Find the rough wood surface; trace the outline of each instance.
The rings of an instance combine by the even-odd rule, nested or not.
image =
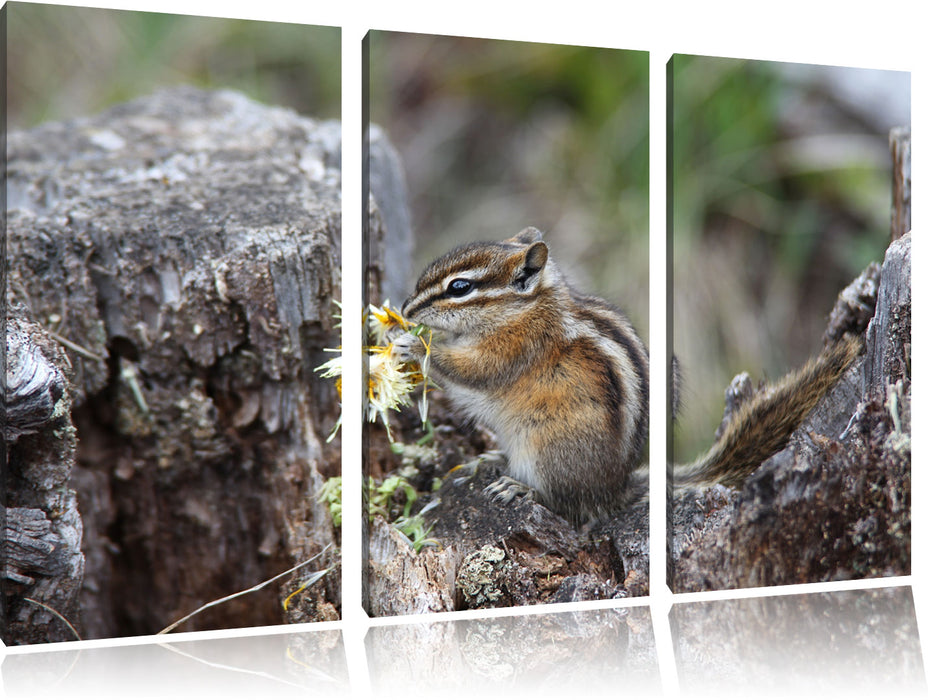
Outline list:
[[[337,532],[316,497],[325,477],[338,475],[340,442],[324,443],[339,411],[335,388],[312,373],[338,341],[332,316],[340,290],[340,125],[257,104],[236,93],[177,88],[115,107],[95,117],[45,125],[9,136],[8,220],[11,297],[62,346],[72,370],[72,412],[77,434],[77,467],[71,479],[85,524],[84,550],[88,560],[79,619],[86,637],[153,633],[205,603],[261,582],[336,542]],[[225,628],[282,622],[281,601],[310,571],[299,571],[289,582],[212,609],[182,629]],[[340,608],[338,571],[293,600],[309,619],[332,619]],[[337,562],[334,547],[313,569]]]
[[[430,598],[435,611],[517,606],[641,596],[649,594],[649,509],[645,503],[590,529],[579,530],[540,504],[521,498],[506,504],[494,501],[483,489],[500,475],[496,462],[483,461],[477,468],[452,469],[492,446],[485,434],[461,430],[452,424],[453,419],[443,400],[438,399],[430,404],[430,415],[435,427],[435,446],[401,469],[422,494],[412,510],[426,509],[425,519],[436,546],[426,545],[418,555],[409,542],[381,519],[370,527],[367,610],[375,616],[413,612],[412,602]],[[370,462],[374,470],[400,469],[399,456],[390,454],[385,435],[374,430]],[[401,416],[399,431],[416,436],[416,419],[409,413]],[[441,488],[432,493],[431,481],[441,478]],[[400,571],[420,573],[402,577]]]
[[[3,428],[8,460],[5,481],[2,580],[6,606],[4,640],[24,643],[75,640],[74,634],[49,608],[70,621],[77,621],[85,561],[81,551],[82,524],[74,491],[67,486],[75,464],[76,441],[70,415],[71,402],[67,375],[68,361],[52,339],[36,325],[15,314],[6,324],[6,389]]]
[[[399,157],[380,128],[369,124],[365,158],[366,197],[365,228],[362,253],[364,260],[364,303],[378,305],[389,299],[398,305],[408,293],[412,260],[413,240],[404,175]],[[411,598],[412,588],[403,596],[392,580],[385,577],[386,572],[410,570],[410,556],[396,536],[391,536],[383,527],[375,530],[366,523],[363,528],[362,567],[362,598],[383,614],[391,614],[425,604],[438,609],[449,609],[448,592],[445,584],[437,583],[432,590]],[[362,433],[364,460],[364,484],[368,484],[368,475],[381,477],[381,471],[373,462],[387,457],[386,433],[381,429],[365,422]],[[374,555],[384,563],[373,567]],[[393,551],[393,564],[388,558]]]
[[[911,234],[907,233],[890,245],[882,267],[875,311],[867,327],[867,357],[863,366],[863,389],[865,393],[875,392],[883,396],[889,386],[903,380],[909,388],[910,374],[911,323]]]
[[[454,565],[458,553],[449,548],[439,551],[429,549],[417,555],[412,545],[398,530],[392,527],[378,515],[374,521],[369,538],[370,556],[368,564],[369,574],[370,610],[374,615],[400,615],[450,611],[454,609],[455,588]]]
[[[367,301],[378,305],[387,299],[402,301],[409,293],[414,242],[408,204],[408,196],[403,169],[399,156],[389,143],[382,129],[372,124],[369,128],[367,141],[368,219],[369,230],[365,239],[373,249],[369,257]]]
[[[766,461],[738,491],[723,488],[685,493],[674,503],[670,548],[671,560],[670,585],[678,592],[799,583],[907,574],[910,570],[910,233],[890,245],[880,270],[879,286],[872,283],[878,277],[867,270],[839,299],[856,299],[855,289],[862,289],[863,303],[836,305],[826,336],[831,339],[868,317],[867,296],[875,286],[874,314],[867,331],[865,353],[793,435],[786,449]],[[846,306],[856,317],[849,320]]]

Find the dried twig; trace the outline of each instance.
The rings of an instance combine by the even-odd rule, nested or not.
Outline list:
[[[102,362],[106,361],[106,358],[91,351],[71,341],[59,334],[48,329],[45,329],[48,334],[59,343],[69,348],[78,354],[88,359]]]
[[[160,635],[171,631],[188,620],[205,610],[236,598],[259,590],[271,583],[297,570],[310,563],[324,554],[331,546],[329,543],[322,551],[288,570],[252,587],[210,602],[204,605],[168,626],[156,634]]]
[[[25,597],[22,599],[46,610],[52,614],[65,624],[79,642],[81,641],[81,637],[73,625],[61,614],[56,610],[46,604],[31,598]]]

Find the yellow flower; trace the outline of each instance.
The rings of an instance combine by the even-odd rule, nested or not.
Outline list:
[[[388,437],[392,440],[389,424],[389,410],[399,411],[402,407],[412,405],[410,394],[419,384],[421,377],[417,372],[413,372],[393,351],[393,344],[368,348],[370,352],[368,367],[368,420],[373,423],[379,415],[387,430]]]
[[[372,345],[383,346],[387,344],[388,334],[392,331],[398,329],[405,331],[416,325],[408,321],[397,311],[390,307],[388,300],[379,308],[373,305],[368,306],[368,329],[371,334]]]
[[[431,351],[431,332],[403,318],[400,312],[390,307],[389,302],[385,302],[380,308],[370,304],[365,311],[364,322],[369,332],[367,398],[367,420],[374,423],[379,416],[386,428],[388,436],[392,440],[389,423],[389,410],[398,411],[403,407],[412,405],[411,393],[422,384],[422,391],[418,406],[420,417],[425,426],[427,422],[429,379],[429,359]],[[412,332],[419,337],[425,348],[425,354],[421,362],[404,361],[394,347],[392,339],[406,332]],[[336,378],[335,382],[341,399],[342,359],[340,355],[318,366],[315,371],[324,378]],[[340,417],[328,440],[334,437],[341,423]],[[325,349],[330,352],[340,352],[340,349]]]

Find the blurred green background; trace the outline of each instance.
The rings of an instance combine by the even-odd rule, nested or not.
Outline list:
[[[582,290],[599,293],[626,310],[645,339],[648,310],[648,55],[644,52],[387,32],[370,32],[370,121],[381,126],[401,155],[409,191],[416,246],[412,282],[426,264],[456,244],[509,237],[530,225],[542,230],[562,268]]]
[[[776,379],[821,350],[822,333],[839,291],[873,261],[881,261],[889,241],[891,174],[888,137],[890,127],[910,125],[910,73],[905,73],[675,55],[672,60],[674,350],[683,365],[683,410],[675,432],[675,459],[684,463],[709,446],[724,409],[724,390],[737,372],[748,371],[754,382]]]
[[[775,378],[818,351],[825,320],[839,290],[873,260],[881,260],[888,241],[890,176],[887,136],[889,127],[909,124],[909,74],[676,55],[673,60],[674,343],[684,368],[683,408],[676,435],[676,458],[683,462],[708,445],[722,412],[724,388],[737,372],[747,369],[754,379]],[[645,339],[648,328],[648,55],[642,52],[383,32],[371,32],[370,118],[385,128],[403,158],[417,243],[412,279],[427,262],[457,243],[508,237],[530,224],[543,229],[566,273],[584,290],[599,293],[626,310]],[[234,88],[262,102],[286,106],[318,119],[340,117],[340,33],[336,28],[17,3],[8,3],[8,126],[12,129],[93,113],[119,102],[174,84]]]
[[[127,11],[105,10],[8,2],[7,72],[8,129],[26,128],[45,121],[63,119],[96,113],[115,103],[151,93],[161,87],[185,84],[206,88],[234,88],[261,102],[292,108],[315,119],[340,117],[340,33],[337,28]]]

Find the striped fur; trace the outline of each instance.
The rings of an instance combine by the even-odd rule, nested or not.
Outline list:
[[[477,243],[457,248],[429,265],[401,310],[409,319],[433,329],[431,371],[459,412],[494,431],[508,459],[508,476],[532,488],[541,502],[573,521],[603,516],[620,508],[626,499],[629,472],[640,462],[647,436],[648,386],[648,358],[646,348],[623,313],[601,299],[580,294],[566,283],[536,229],[526,229],[515,237],[498,243]],[[471,291],[459,297],[448,292],[454,280],[470,281]]]
[[[732,418],[721,436],[707,453],[690,465],[679,467],[674,470],[674,487],[711,485],[718,483],[736,487],[766,459],[783,449],[792,433],[853,363],[861,348],[861,340],[852,336],[846,336],[803,367],[789,374],[777,384],[758,394],[742,405]]]

